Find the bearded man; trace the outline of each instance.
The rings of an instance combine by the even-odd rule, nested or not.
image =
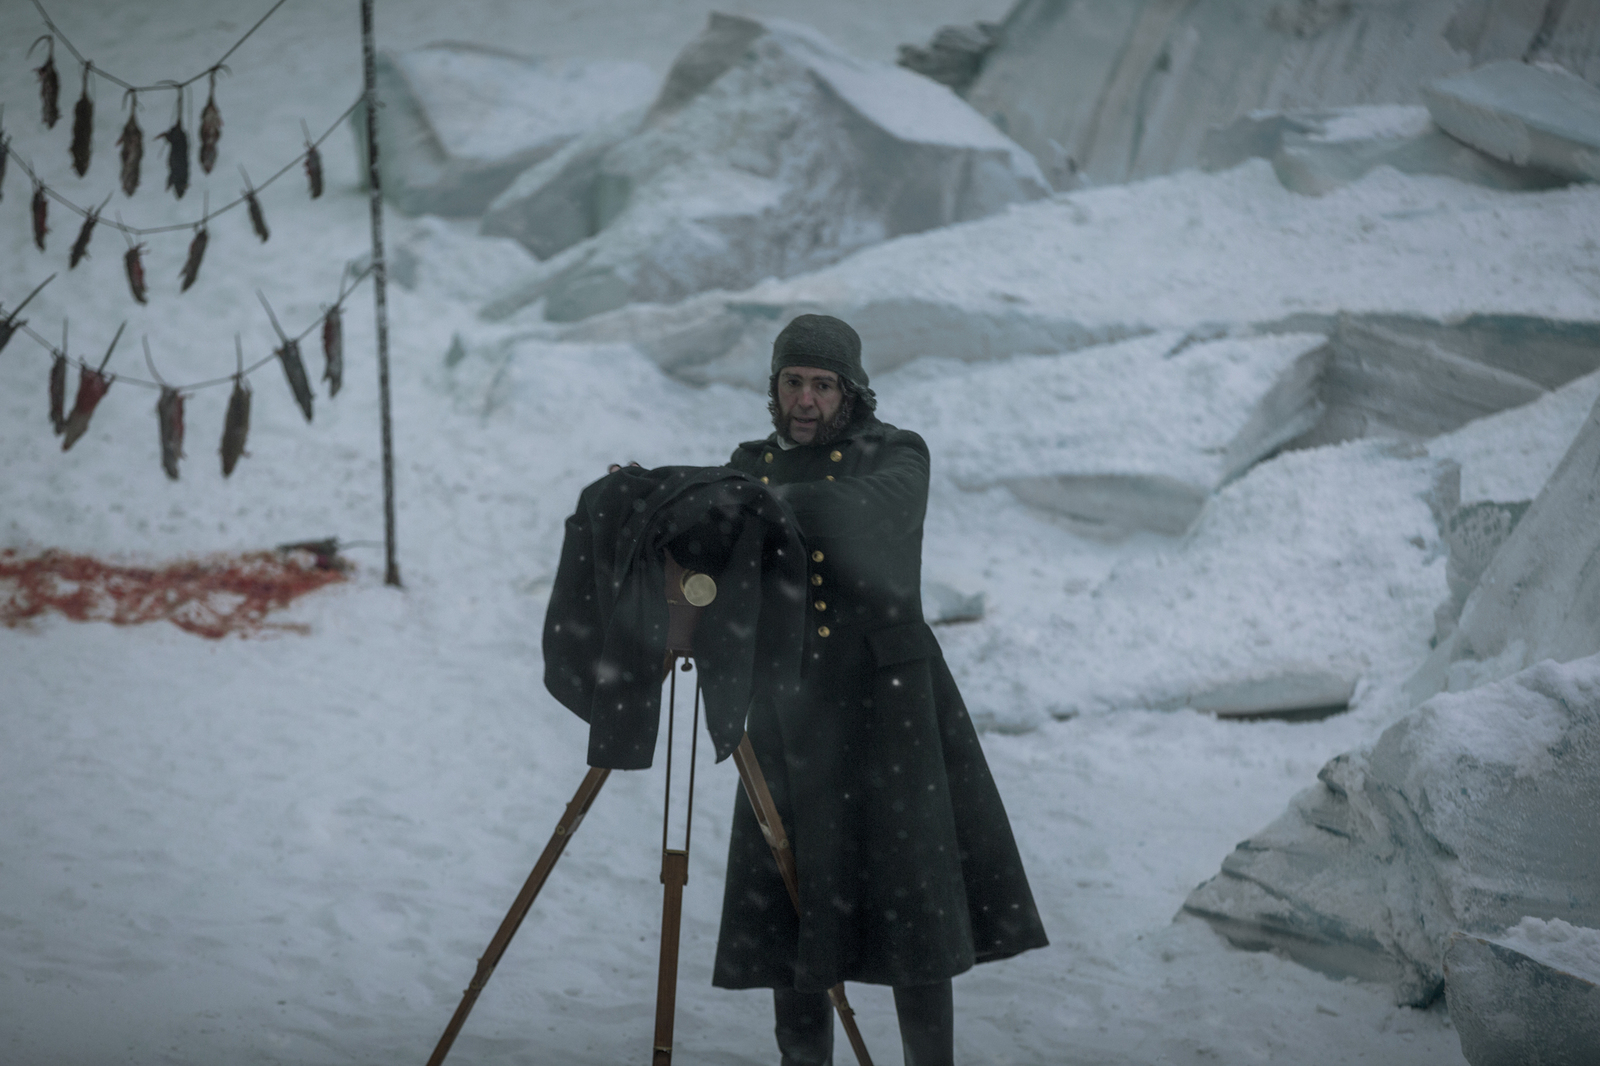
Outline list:
[[[835,317],[802,314],[782,331],[774,344],[769,399],[775,433],[738,446],[729,464],[768,485],[797,516],[809,562],[807,624],[801,677],[796,689],[759,691],[749,711],[748,733],[789,835],[800,877],[798,916],[750,808],[741,795],[736,803],[714,980],[722,988],[773,987],[782,1066],[823,1066],[832,1062],[833,1022],[826,990],[844,980],[892,986],[907,1066],[951,1066],[953,1059],[953,975],[1047,943],[1004,809],[956,685],[921,611],[921,546],[929,483],[929,452],[919,435],[878,421],[856,331]]]

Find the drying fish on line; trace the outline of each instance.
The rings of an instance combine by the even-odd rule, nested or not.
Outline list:
[[[75,106],[72,136],[70,150],[74,170],[80,178],[86,175],[90,164],[93,133],[93,103],[89,96],[89,85],[92,63],[86,62],[84,66],[81,94]]]
[[[163,470],[171,480],[179,480],[179,461],[183,456],[182,448],[184,433],[184,396],[175,388],[164,386],[157,403],[158,422]]]
[[[129,117],[117,142],[120,150],[120,182],[125,195],[131,197],[140,183],[143,151],[143,132],[136,119],[137,97],[135,90],[129,90],[125,97],[130,102]]]
[[[208,231],[204,219],[199,225],[189,247],[185,263],[180,273],[181,283],[180,292],[187,291],[196,281],[200,265],[209,241]]]
[[[249,217],[255,232],[259,239],[264,243],[268,241],[270,235],[257,194],[257,190],[253,187],[242,164],[239,169],[246,186],[244,194],[247,201]]]
[[[323,346],[325,357],[325,368],[323,379],[329,382],[329,397],[336,396],[342,385],[343,362],[342,347],[342,305],[369,271],[363,271],[355,277],[348,288],[342,287],[334,305],[325,312],[322,329]]]
[[[297,403],[300,407],[307,422],[312,420],[313,393],[307,377],[299,349],[298,341],[287,336],[281,328],[263,293],[257,289],[257,294],[270,319],[274,329],[283,345],[275,351]]]
[[[222,127],[222,119],[215,101],[216,68],[210,72],[210,81],[208,98],[201,114],[199,134],[200,140],[199,159],[202,170],[207,174],[211,173],[216,163],[218,143],[220,139]]]
[[[31,209],[34,242],[41,252],[46,250],[46,236],[49,231],[48,222],[48,197],[44,185],[36,180]]]
[[[47,43],[47,56],[43,65],[35,69],[40,84],[42,111],[42,121],[46,127],[53,128],[60,118],[59,105],[60,80],[53,59],[53,37],[47,34],[35,40],[29,50],[30,55],[41,40]]]
[[[156,408],[163,470],[171,480],[179,479],[179,461],[182,457],[182,447],[184,432],[184,398],[179,390],[167,384],[155,366],[147,338],[142,338],[146,363],[161,389]]]
[[[91,235],[99,219],[100,215],[110,198],[109,194],[107,200],[97,207],[90,209],[70,252],[69,261],[69,270],[74,268],[86,256]]]
[[[18,316],[30,301],[52,281],[57,275],[53,273],[28,294],[11,312],[5,314],[0,320],[0,350],[4,349],[16,331],[26,324],[26,320],[19,320]]]
[[[50,404],[50,417],[54,434],[58,436],[62,435],[66,426],[65,397],[69,361],[68,320],[63,319],[63,338],[61,348],[53,351],[53,358],[49,384]]]
[[[147,304],[147,287],[141,255],[146,246],[141,243],[135,243],[131,237],[126,237],[129,246],[124,259],[125,271],[133,298],[140,304]]]
[[[65,394],[69,359],[63,351],[57,351],[53,357],[49,380],[50,418],[54,434],[60,436],[63,432],[66,424],[65,409]]]
[[[190,170],[188,136],[182,125],[182,87],[177,90],[176,117],[173,126],[157,136],[168,143],[168,175],[166,188],[173,190],[177,198],[182,199],[189,185]]]
[[[323,379],[329,383],[329,398],[336,396],[342,386],[343,361],[342,356],[342,320],[340,307],[336,304],[325,313],[322,328],[322,336],[325,359],[325,367]]]
[[[319,198],[323,191],[323,169],[319,149],[310,137],[309,129],[302,118],[301,123],[306,145],[306,150],[304,164],[310,188],[310,197],[314,199]]]
[[[98,369],[90,369],[86,363],[81,366],[80,379],[73,409],[64,424],[62,451],[68,450],[86,433],[92,414],[109,389],[115,376],[106,374],[104,370],[126,325],[125,321],[119,328]]]
[[[244,450],[248,434],[252,393],[243,375],[242,343],[236,333],[236,350],[238,361],[238,369],[234,377],[234,384],[226,413],[224,429],[219,449],[221,457],[223,474],[226,478],[231,475],[240,457],[245,454]]]

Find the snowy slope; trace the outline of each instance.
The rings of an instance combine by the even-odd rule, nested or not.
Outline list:
[[[629,346],[536,342],[475,318],[486,287],[522,254],[463,225],[389,217],[390,244],[417,251],[415,289],[391,288],[402,593],[382,587],[379,550],[357,545],[358,576],[285,612],[312,632],[209,643],[164,626],[124,629],[51,620],[0,635],[0,933],[0,1060],[22,1063],[341,1063],[425,1060],[484,946],[582,774],[583,729],[542,691],[538,636],[563,521],[579,489],[613,461],[714,463],[765,427],[762,398],[728,386],[686,387]],[[1390,681],[1421,659],[1445,580],[1425,502],[1435,458],[1360,444],[1274,459],[1219,493],[1186,541],[1146,534],[1107,543],[1031,511],[1000,490],[962,492],[936,452],[927,569],[969,576],[988,593],[990,616],[940,635],[976,715],[1027,735],[985,734],[1053,946],[956,980],[961,1062],[1460,1063],[1445,1014],[1392,1008],[1386,990],[1330,981],[1279,958],[1231,951],[1202,924],[1170,919],[1234,843],[1274,817],[1328,757],[1372,739],[1397,711]],[[306,427],[273,365],[258,371],[250,453],[224,482],[214,454],[226,389],[195,395],[182,481],[160,474],[151,391],[116,383],[84,440],[63,456],[47,425],[42,351],[20,335],[0,355],[0,547],[65,548],[146,560],[323,535],[370,541],[382,536],[369,292],[347,314],[347,385]],[[654,1000],[661,776],[615,774],[490,985],[450,1061],[610,1063],[644,1057]],[[57,279],[27,315],[51,336],[70,313],[74,354],[102,348],[123,317],[130,325],[111,369],[143,377],[137,339],[146,333],[163,375],[188,382],[229,372],[236,330],[256,357],[272,343],[254,288],[298,329],[334,296],[345,261],[365,251],[368,220],[342,133],[328,143],[329,193],[311,203],[294,173],[262,196],[274,236],[260,246],[238,213],[217,220],[199,286],[175,294],[187,233],[149,239],[150,307],[130,305],[115,232],[99,231],[87,263]],[[218,90],[226,124],[211,203],[236,194],[238,161],[259,179],[300,149],[299,118],[323,129],[356,95],[354,10],[291,2],[236,56]],[[430,4],[380,4],[385,44],[510,37],[525,52],[664,62],[697,31],[706,8],[688,4]],[[701,763],[677,1027],[684,1062],[755,1063],[773,1059],[767,999],[708,987],[734,776]],[[1546,234],[1584,231],[1588,190],[1518,198],[1380,174],[1374,187],[1470,236],[1407,253],[1445,258],[1491,230],[1515,289],[1551,313],[1595,316],[1575,252],[1550,254]],[[55,12],[81,48],[125,76],[150,81],[206,65],[257,17],[259,4],[78,5]],[[1141,709],[1186,692],[1189,677],[1335,649],[1364,663],[1355,712],[1309,725],[1224,723],[1188,712]],[[1330,197],[1324,221],[1283,233],[1264,226],[1164,273],[1132,253],[1099,263],[1104,286],[1188,329],[1205,310],[1189,288],[1212,255],[1248,262],[1257,247],[1310,263],[1363,239],[1383,258],[1388,222],[1363,232],[1359,203]],[[0,42],[7,130],[52,183],[87,203],[110,191],[115,94],[102,88],[96,160],[87,180],[68,174],[64,130],[40,131],[24,52],[36,15],[22,0],[0,0],[7,25],[29,28]],[[957,18],[997,17],[994,5],[732,5],[806,20],[875,56]],[[74,227],[58,212],[44,257],[28,238],[26,187],[12,168],[0,204],[0,299],[10,303],[63,261]],[[1384,305],[1433,312],[1470,304],[1455,262],[1385,277]],[[1127,224],[1216,188],[1190,175],[1115,192]],[[162,196],[159,148],[136,200],[112,202],[130,223],[194,218],[204,181],[178,206]],[[851,990],[879,1062],[899,1054],[887,990]],[[988,278],[939,295],[959,307],[990,298]],[[1497,456],[1505,446],[1485,436],[1454,449],[1473,477],[1468,453]],[[1502,440],[1559,437],[1557,413]],[[167,100],[148,97],[146,134],[170,121]],[[467,359],[444,366],[453,334],[469,339]],[[916,429],[916,412],[887,407],[885,418]]]

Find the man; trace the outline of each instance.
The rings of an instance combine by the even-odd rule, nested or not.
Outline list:
[[[774,343],[769,401],[776,431],[765,440],[741,443],[729,464],[767,484],[794,510],[805,542],[809,602],[802,674],[797,687],[757,692],[748,719],[749,735],[790,837],[799,873],[800,915],[795,911],[752,813],[742,796],[736,806],[714,980],[721,988],[773,987],[777,1038],[784,1066],[823,1066],[832,1062],[833,1021],[826,990],[842,980],[892,985],[908,1066],[949,1066],[953,1061],[951,977],[973,966],[1047,944],[1005,812],[964,705],[920,608],[921,544],[929,481],[929,451],[919,436],[878,421],[855,331],[836,317],[803,314],[788,325]]]

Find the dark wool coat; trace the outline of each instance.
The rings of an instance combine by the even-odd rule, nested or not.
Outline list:
[[[589,765],[614,769],[650,767],[658,733],[668,617],[663,553],[669,550],[680,565],[716,576],[718,596],[702,611],[693,640],[709,730],[719,760],[731,753],[744,734],[746,713],[756,682],[793,688],[799,674],[805,565],[796,523],[789,509],[756,480],[728,468],[663,467],[655,469],[623,468],[587,486],[567,524],[560,565],[547,609],[543,639],[546,688],[590,726]]]
[[[788,831],[798,866],[802,913],[798,917],[744,796],[736,801],[714,982],[721,987],[787,987],[820,992],[843,980],[902,986],[943,980],[981,963],[1047,944],[1004,808],[964,704],[920,607],[921,544],[929,481],[929,454],[921,437],[870,418],[830,444],[782,450],[774,438],[740,444],[729,465],[764,481],[792,508],[805,537],[810,601],[799,685],[758,688],[748,722],[750,737]]]

